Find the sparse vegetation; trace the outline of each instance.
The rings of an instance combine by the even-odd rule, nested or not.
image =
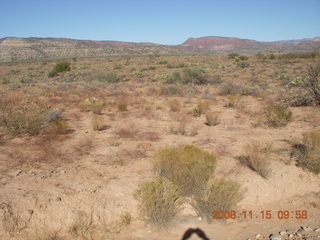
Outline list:
[[[83,100],[79,103],[80,110],[83,111],[91,111],[96,114],[100,114],[105,104],[103,101],[99,100],[98,100],[94,97],[90,98],[87,98]]]
[[[45,104],[40,101],[26,98],[27,99],[1,99],[0,104],[0,126],[4,127],[10,134],[14,136],[29,135],[33,136],[39,134],[40,132],[47,124],[46,117],[49,111],[49,107]]]
[[[239,157],[240,161],[251,169],[256,172],[262,177],[266,178],[269,175],[270,171],[270,154],[272,147],[271,143],[252,142],[251,143],[246,145],[245,148],[245,155]]]
[[[207,120],[206,124],[209,126],[215,126],[219,124],[220,122],[220,118],[218,113],[207,113],[206,116],[206,122]]]
[[[199,117],[207,111],[209,110],[210,104],[208,101],[200,101],[194,109],[193,108],[192,115],[194,115],[192,116]]]
[[[319,174],[320,172],[320,129],[314,129],[304,133],[303,142],[302,144],[294,144],[293,146],[294,150],[292,154],[296,157],[297,161],[297,166],[302,167],[308,170],[317,174]]]
[[[281,127],[286,126],[291,120],[292,122],[293,115],[292,111],[287,107],[285,106],[273,104],[274,105],[269,105],[267,109],[267,121],[269,125],[269,126],[276,127]]]
[[[216,163],[216,156],[195,146],[191,145],[186,146],[181,148],[168,146],[160,149],[154,154],[152,162],[154,171],[160,176],[167,178],[179,187],[184,195],[190,195],[195,194],[202,190],[209,179],[213,173],[215,169]]]
[[[117,106],[119,111],[127,111],[128,109],[127,108],[127,104],[125,103],[118,103],[118,105]]]
[[[226,211],[230,212],[235,209],[236,204],[243,198],[243,192],[240,188],[240,184],[234,181],[228,179],[222,178],[214,178],[210,183],[207,188],[203,193],[199,195],[195,195],[193,201],[193,206],[199,215],[207,220],[208,223],[211,223],[214,212]]]
[[[48,77],[54,77],[58,75],[58,73],[62,72],[69,71],[71,70],[71,66],[70,68],[71,63],[67,62],[58,62],[53,69],[53,70],[48,73]]]
[[[181,209],[184,199],[181,197],[179,188],[175,185],[166,179],[161,177],[157,177],[156,179],[149,181],[145,181],[141,183],[139,187],[136,191],[134,195],[139,200],[140,204],[140,210],[142,214],[146,217],[148,222],[157,226],[163,227],[167,227],[173,221],[174,217],[178,214]]]
[[[91,122],[93,129],[93,130],[97,131],[101,131],[102,130],[106,127],[105,122],[104,116],[96,114],[93,114],[92,117]]]

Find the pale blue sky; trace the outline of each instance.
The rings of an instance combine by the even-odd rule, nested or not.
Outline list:
[[[73,0],[0,0],[0,38],[9,36],[24,37],[56,37],[97,40],[113,40],[139,42],[151,42],[167,44],[178,44],[190,37],[215,36],[235,37],[267,41],[297,39],[320,36],[320,0],[220,0],[164,0],[160,1],[146,0],[93,0],[89,1]]]

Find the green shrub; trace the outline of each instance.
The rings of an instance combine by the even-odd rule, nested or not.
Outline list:
[[[304,133],[303,144],[296,144],[293,146],[295,149],[294,155],[297,159],[297,166],[302,167],[308,170],[317,174],[319,174],[320,172],[320,129],[318,128],[319,129],[314,129]]]
[[[212,218],[213,214],[213,211],[229,211],[233,210],[236,205],[243,197],[243,191],[241,191],[239,183],[223,178],[218,179],[214,179],[212,182],[203,194],[195,196],[192,204],[197,213],[202,217],[207,219],[208,223],[211,223]]]
[[[181,76],[180,72],[176,71],[175,71],[171,73],[167,79],[166,83],[176,83],[181,82]]]
[[[228,53],[228,58],[233,59],[234,59],[240,55],[236,53],[230,53],[229,55]]]
[[[179,187],[183,195],[190,195],[195,194],[203,190],[207,182],[213,173],[215,169],[216,165],[216,156],[195,146],[191,145],[187,145],[187,146],[179,148],[180,147],[171,147],[167,146],[156,151],[152,159],[153,167],[154,171],[159,175],[168,179]]]
[[[269,126],[276,127],[281,127],[286,126],[291,120],[292,122],[292,115],[293,115],[292,111],[285,106],[279,105],[269,105],[267,109],[267,121],[269,125]]]
[[[245,61],[249,59],[249,57],[247,56],[241,55],[240,57],[239,55],[239,59],[242,61]]]
[[[167,227],[171,223],[174,218],[179,212],[184,201],[180,194],[179,188],[168,180],[158,176],[155,180],[142,182],[139,187],[134,194],[134,195],[139,202],[140,203],[139,208],[141,213],[147,218],[148,222],[154,225]]]
[[[57,73],[66,71],[70,71],[71,69],[70,65],[72,65],[68,62],[60,62],[56,64],[53,70],[53,71],[57,72]]]
[[[59,74],[55,71],[53,70],[48,73],[48,77],[52,78],[53,77],[57,76]]]
[[[245,61],[242,61],[237,64],[237,65],[242,68],[245,68],[249,67],[250,64],[249,63]]]
[[[127,104],[125,103],[119,103],[117,106],[119,111],[127,111],[128,109],[127,108]]]
[[[183,70],[181,78],[181,83],[184,84],[193,84],[200,85],[208,83],[208,80],[206,75],[205,74],[205,70],[201,68],[194,67],[192,68],[187,68]]]

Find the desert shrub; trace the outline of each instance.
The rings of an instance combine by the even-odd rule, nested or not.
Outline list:
[[[261,176],[265,178],[267,177],[270,171],[270,161],[269,159],[272,146],[271,144],[267,143],[264,144],[260,142],[250,142],[252,143],[246,145],[244,151],[245,149],[245,155],[239,157],[240,161],[251,169],[256,172]]]
[[[183,68],[188,66],[184,63],[178,63],[172,64],[174,63],[168,63],[167,66],[167,68]]]
[[[184,202],[183,198],[181,197],[179,188],[168,180],[158,176],[155,180],[147,181],[142,182],[134,194],[135,198],[139,201],[140,212],[146,217],[148,222],[154,225],[164,227],[168,226],[172,222],[174,218],[180,211]]]
[[[182,90],[179,86],[175,85],[171,85],[169,86],[162,86],[160,90],[160,94],[163,95],[169,96],[180,95],[182,94]]]
[[[233,59],[234,59],[240,55],[236,53],[230,53],[229,55],[228,53],[228,58]]]
[[[39,134],[42,129],[46,126],[47,122],[46,117],[49,111],[49,107],[45,104],[40,101],[35,100],[31,99],[20,99],[16,101],[11,101],[8,99],[0,99],[0,126],[4,127],[9,133],[14,136],[29,135],[33,136]]]
[[[241,94],[242,92],[242,86],[231,82],[226,82],[222,83],[222,84],[220,88],[220,91],[219,91],[221,95],[232,95]]]
[[[244,61],[248,60],[249,58],[249,57],[244,55],[240,55],[239,58],[239,60]]]
[[[215,126],[219,124],[220,122],[220,115],[217,113],[207,113],[206,116],[206,124],[209,126]]]
[[[91,111],[96,114],[100,114],[105,104],[103,101],[98,100],[94,97],[90,98],[87,98],[83,100],[79,103],[80,110],[83,111]]]
[[[203,190],[207,182],[213,173],[215,169],[216,165],[216,156],[213,154],[192,145],[187,145],[183,147],[171,147],[167,146],[156,151],[152,159],[153,167],[154,171],[159,175],[167,178],[179,187],[184,195],[191,195]]]
[[[168,61],[166,60],[162,60],[157,63],[160,64],[164,65],[168,63]]]
[[[223,81],[221,75],[217,74],[219,75],[216,75],[209,77],[207,81],[208,81],[209,84],[216,85],[223,83]]]
[[[57,73],[66,71],[70,71],[71,69],[70,65],[72,65],[68,62],[60,62],[56,64],[53,70],[53,71],[57,72]]]
[[[287,89],[280,93],[279,99],[284,102],[288,105],[293,107],[306,106],[310,106],[314,105],[314,99],[312,95],[307,91],[305,89],[299,88],[289,88],[291,89]]]
[[[105,123],[105,119],[104,119],[103,115],[93,114],[91,120],[91,122],[93,130],[97,131],[101,131],[102,130],[106,127]]]
[[[228,96],[227,101],[224,106],[227,107],[237,107],[239,105],[241,97],[240,95],[230,95],[232,96]]]
[[[186,127],[187,126],[186,121],[179,121],[176,125],[172,125],[170,128],[170,133],[175,134],[185,135],[187,134],[187,130]]]
[[[313,97],[317,105],[320,105],[320,60],[319,60],[313,65],[309,66],[308,73],[307,77],[304,83],[304,88],[308,90],[308,91]]]
[[[180,72],[176,71],[175,71],[171,73],[168,78],[167,77],[166,83],[176,83],[181,82],[181,76]]]
[[[58,73],[52,70],[52,72],[51,70],[48,74],[48,78],[49,76],[50,78],[54,77],[58,75]]]
[[[297,160],[297,166],[302,167],[308,170],[317,174],[319,174],[320,172],[320,129],[314,129],[304,133],[303,142],[303,144],[297,144],[293,145],[293,146],[295,150],[293,153]]]
[[[127,111],[128,109],[127,108],[127,104],[125,103],[119,103],[117,106],[119,111]]]
[[[207,219],[207,223],[211,223],[212,218],[213,214],[213,211],[229,211],[233,210],[236,205],[243,197],[243,192],[239,183],[228,179],[222,178],[217,178],[212,180],[205,192],[199,195],[194,196],[192,204],[197,213],[202,217]]]
[[[101,82],[112,83],[116,83],[120,82],[122,77],[120,76],[116,73],[112,72],[107,72],[109,73],[100,73],[95,75],[93,79],[94,79]]]
[[[173,99],[175,100],[170,101],[169,106],[170,106],[170,110],[174,112],[176,112],[180,111],[180,107],[181,107],[180,103],[177,99]]]
[[[47,127],[46,130],[49,134],[57,135],[58,134],[65,134],[69,132],[69,126],[67,121],[61,119],[57,119],[49,122]]]
[[[239,61],[237,65],[242,68],[246,68],[249,67],[250,64],[249,63],[245,61],[241,61],[240,63]]]
[[[192,68],[187,68],[183,70],[181,78],[181,83],[184,84],[194,84],[199,85],[206,84],[207,82],[207,77],[205,74],[205,70],[201,68],[194,67]]]
[[[271,105],[269,105],[267,109],[267,121],[269,125],[269,126],[276,127],[281,127],[285,126],[291,121],[292,121],[293,115],[292,111],[285,106],[273,104]]]
[[[194,109],[193,108],[192,114],[193,116],[198,117],[199,117],[207,111],[209,110],[210,106],[210,102],[206,101],[200,101]]]
[[[53,70],[48,73],[48,77],[53,77],[58,75],[58,73],[62,72],[69,71],[71,70],[71,66],[70,68],[71,63],[67,62],[63,61],[65,62],[58,62],[53,69]]]

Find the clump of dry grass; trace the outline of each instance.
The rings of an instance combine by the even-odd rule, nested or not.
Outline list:
[[[117,106],[119,111],[127,111],[128,109],[127,108],[127,104],[125,103],[119,103]]]
[[[153,180],[142,182],[134,194],[134,196],[138,199],[140,203],[139,207],[141,212],[151,224],[162,227],[166,227],[173,221],[174,217],[178,214],[185,200],[181,197],[179,188],[177,186],[166,179],[161,177],[159,177]]]
[[[293,115],[292,111],[285,106],[279,105],[269,105],[267,109],[267,121],[269,125],[269,126],[276,127],[281,127],[285,126],[291,121],[292,121]]]
[[[103,101],[99,100],[98,100],[94,97],[90,98],[87,98],[83,100],[79,103],[79,106],[81,111],[91,111],[96,114],[100,114],[105,104]]]
[[[91,123],[93,128],[93,130],[98,131],[104,130],[106,126],[105,124],[105,120],[104,116],[96,114],[93,114],[91,119]]]
[[[192,203],[192,205],[196,211],[201,217],[206,218],[208,223],[211,223],[212,218],[213,214],[213,211],[229,211],[233,210],[236,205],[243,197],[243,192],[240,188],[240,184],[234,181],[228,179],[222,178],[217,178],[212,180],[208,187],[202,194],[194,196]]]
[[[210,102],[206,101],[201,101],[197,104],[196,108],[193,109],[192,114],[193,116],[198,117],[199,117],[207,111],[209,110],[210,106]]]
[[[176,112],[180,111],[181,106],[180,102],[176,99],[175,99],[171,101],[170,100],[169,107],[170,105],[170,110],[174,112]]]
[[[320,172],[320,129],[314,129],[304,133],[303,142],[303,144],[295,144],[292,146],[296,149],[295,154],[294,154],[297,160],[297,165],[317,174],[319,174]]]
[[[69,126],[67,121],[60,119],[56,119],[58,120],[54,120],[50,121],[46,129],[46,131],[47,133],[52,135],[65,134],[69,132]]]
[[[261,176],[265,178],[267,177],[270,171],[269,167],[270,163],[269,157],[271,152],[272,146],[270,143],[252,142],[251,143],[246,145],[245,148],[245,155],[239,157],[241,162],[248,166],[251,169],[256,172]]]
[[[49,108],[46,104],[39,100],[30,98],[14,97],[10,98],[0,98],[0,126],[4,127],[10,135],[17,136],[25,135],[29,135],[33,136],[39,134],[41,131],[47,124],[46,117],[49,111]]]
[[[216,165],[216,156],[213,154],[192,145],[188,145],[184,147],[173,147],[167,146],[156,151],[152,159],[153,168],[156,173],[160,176],[167,178],[179,187],[184,195],[190,195],[195,194],[200,191],[204,188],[208,180],[214,172]]]
[[[219,124],[220,122],[220,114],[218,113],[207,113],[206,116],[206,122],[207,120],[206,124],[209,126],[215,126]]]
[[[240,101],[241,97],[240,95],[230,95],[232,96],[228,96],[227,99],[227,104],[226,102],[225,107],[236,107],[240,105]]]

